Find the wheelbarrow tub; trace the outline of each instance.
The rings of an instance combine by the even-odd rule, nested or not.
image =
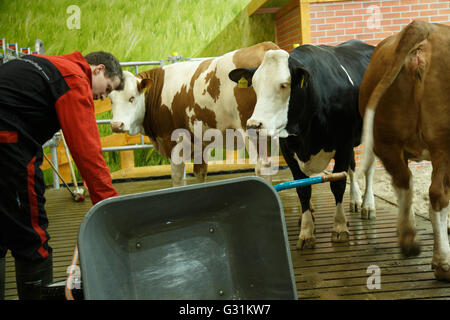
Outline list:
[[[78,240],[84,299],[297,299],[297,295],[282,206],[276,191],[263,179],[256,177],[245,177],[221,181],[167,189],[111,198],[98,203],[89,210],[81,225]]]

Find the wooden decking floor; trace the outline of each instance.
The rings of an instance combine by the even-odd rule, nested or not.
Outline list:
[[[398,245],[396,231],[396,207],[376,197],[377,215],[376,220],[367,221],[361,220],[359,213],[349,213],[349,202],[348,187],[344,197],[344,201],[350,232],[350,241],[345,244],[331,243],[334,209],[334,200],[328,184],[313,185],[313,202],[316,208],[315,216],[316,234],[316,248],[297,251],[295,247],[299,232],[298,220],[299,214],[299,200],[294,189],[283,191],[279,193],[284,209],[295,276],[299,299],[450,299],[450,283],[437,282],[431,269],[431,259],[433,247],[433,236],[430,221],[416,215],[417,230],[423,248],[419,256],[410,258],[403,258]],[[54,282],[65,280],[67,267],[71,264],[72,256],[75,247],[79,227],[84,216],[91,206],[89,199],[83,203],[74,203],[67,190],[62,188],[58,190],[50,189],[46,192],[47,203],[46,207],[49,219],[50,244],[53,248]],[[158,180],[118,183],[114,185],[121,195],[171,187],[171,180]],[[17,299],[13,258],[8,252],[6,267],[6,299]],[[369,266],[377,266],[381,272],[380,289],[368,289],[367,282],[372,273],[368,273]],[[291,180],[290,170],[280,170],[273,180],[274,184]],[[227,179],[239,176],[252,175],[251,173],[208,176],[208,181]],[[187,177],[187,184],[197,183],[194,177]],[[395,201],[394,195],[391,201]]]

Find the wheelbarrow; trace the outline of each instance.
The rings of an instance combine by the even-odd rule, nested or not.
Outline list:
[[[345,172],[283,183],[273,186],[260,177],[245,177],[116,197],[99,202],[88,211],[80,227],[78,242],[83,295],[84,299],[106,300],[127,299],[204,300],[298,299],[282,204],[277,191],[345,178]]]

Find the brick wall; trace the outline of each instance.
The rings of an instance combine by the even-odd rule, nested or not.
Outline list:
[[[350,39],[357,39],[375,45],[383,39],[398,32],[409,23],[414,20],[422,20],[435,23],[444,23],[450,25],[450,1],[438,0],[378,0],[374,1],[354,0],[353,1],[318,3],[314,3],[310,4],[310,14],[311,40],[313,44],[326,44],[335,45]]]
[[[292,6],[287,13],[279,14],[275,14],[275,19],[276,41],[280,48],[287,51],[290,51],[295,43],[300,43],[300,31],[299,33],[300,26],[299,15],[299,11],[298,0],[296,5]]]
[[[335,45],[350,39],[357,39],[375,45],[381,40],[400,31],[405,26],[413,20],[417,19],[437,23],[444,23],[450,25],[450,1],[446,0],[350,0],[348,1],[341,1],[310,4],[310,20],[311,40],[312,44],[324,44]],[[275,24],[277,43],[283,49],[288,51],[292,50],[293,44],[300,42],[300,32],[298,0],[293,0],[288,11],[280,15],[275,13]]]

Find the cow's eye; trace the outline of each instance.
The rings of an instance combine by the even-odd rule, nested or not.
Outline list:
[[[131,98],[130,96],[129,102],[133,103],[131,102],[133,102],[135,98],[132,96]]]
[[[280,86],[281,89],[286,89],[288,87],[288,83],[281,83]]]

